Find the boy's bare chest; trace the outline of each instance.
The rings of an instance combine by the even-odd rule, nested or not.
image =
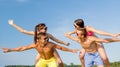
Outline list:
[[[89,40],[87,40],[83,42],[81,42],[82,47],[86,49],[92,48],[91,47],[93,43],[92,41],[88,39]]]
[[[40,53],[48,53],[52,51],[52,47],[46,46],[44,47],[39,47],[37,48]]]

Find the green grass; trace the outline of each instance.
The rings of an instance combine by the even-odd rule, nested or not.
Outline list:
[[[33,65],[7,65],[4,67],[36,67]],[[120,67],[120,61],[118,62],[114,62],[110,63],[111,66],[109,67]],[[70,65],[64,64],[64,67],[81,67],[81,65],[76,65],[72,63]],[[97,66],[92,66],[95,67]]]

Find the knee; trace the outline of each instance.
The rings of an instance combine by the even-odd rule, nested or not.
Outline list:
[[[61,59],[57,59],[57,60],[59,64],[63,64],[62,60]]]
[[[80,53],[79,56],[80,59],[84,59],[84,55]]]
[[[86,50],[82,49],[79,54],[80,61],[81,60],[83,60],[84,59],[85,51]]]
[[[106,58],[102,58],[104,62],[108,61],[108,60],[107,56]]]
[[[62,61],[58,61],[58,64],[60,67],[64,67],[64,65]]]
[[[63,62],[62,61],[58,61],[59,64],[63,64]]]
[[[107,57],[102,57],[102,59],[104,63],[108,63],[109,61]]]

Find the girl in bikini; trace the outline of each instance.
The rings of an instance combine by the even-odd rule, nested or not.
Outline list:
[[[36,34],[37,35],[38,34],[42,32],[42,33],[46,33],[49,38],[50,39],[58,43],[63,44],[67,46],[70,44],[67,42],[62,41],[58,39],[51,35],[52,34],[47,33],[47,28],[45,24],[43,23],[38,24],[37,26],[38,30],[36,32],[38,33],[34,33],[34,31],[30,31],[24,30],[24,29],[20,27],[15,24],[14,24],[13,20],[10,20],[8,21],[10,25],[17,29],[19,31],[25,34],[34,36],[36,38],[38,37],[34,35]],[[63,63],[57,51],[58,50],[54,50],[54,56],[55,56],[60,67],[64,67]],[[39,60],[40,56],[39,53],[36,57],[35,64],[36,65]]]
[[[75,30],[71,32],[68,33],[70,34],[66,34],[70,36],[73,34],[77,34],[75,35],[79,36],[79,31],[81,31],[81,29],[86,29],[87,34],[85,35],[89,36],[93,36],[98,37],[93,33],[101,34],[102,35],[116,37],[120,35],[118,34],[113,34],[106,32],[98,30],[96,30],[96,29],[89,26],[84,26],[84,21],[82,19],[78,19],[74,21],[74,24]],[[106,65],[106,67],[110,67],[110,64],[108,59],[104,48],[102,44],[103,43],[95,43],[99,46],[96,47],[98,47],[98,51],[101,57]],[[79,55],[80,60],[82,65],[82,67],[86,67],[84,65],[84,59],[85,51],[86,50],[82,49]]]

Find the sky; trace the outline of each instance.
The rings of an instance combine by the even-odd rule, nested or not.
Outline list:
[[[37,54],[37,51],[34,49],[29,50],[20,52],[3,53],[1,49],[1,48],[5,47],[9,48],[13,48],[21,46],[25,46],[29,44],[33,43],[33,36],[27,35],[20,32],[10,25],[8,24],[8,20],[13,19],[15,24],[16,24],[26,30],[30,31],[34,31],[34,27],[39,23],[44,23],[47,25],[48,29],[48,31],[47,32],[51,34],[55,37],[59,39],[70,43],[70,46],[64,46],[66,47],[72,49],[81,49],[81,45],[76,42],[68,39],[69,38],[64,37],[64,33],[69,32],[74,30],[74,28],[73,24],[76,19],[80,18],[84,20],[86,26],[91,26],[96,29],[105,31],[111,33],[115,34],[120,32],[120,7],[120,1],[118,0],[73,0],[0,0],[0,32],[0,67],[4,67],[6,65],[34,65],[35,58]],[[119,54],[120,48],[120,43],[118,42],[114,43],[105,43],[104,46],[105,49],[110,62],[120,61],[120,52]],[[66,52],[58,50],[58,52],[64,63],[69,64],[73,63],[76,64],[81,64],[79,60],[79,51],[78,53],[74,53]],[[109,36],[104,36],[96,34],[101,38],[104,38]],[[60,44],[58,44],[63,46],[65,45]]]

